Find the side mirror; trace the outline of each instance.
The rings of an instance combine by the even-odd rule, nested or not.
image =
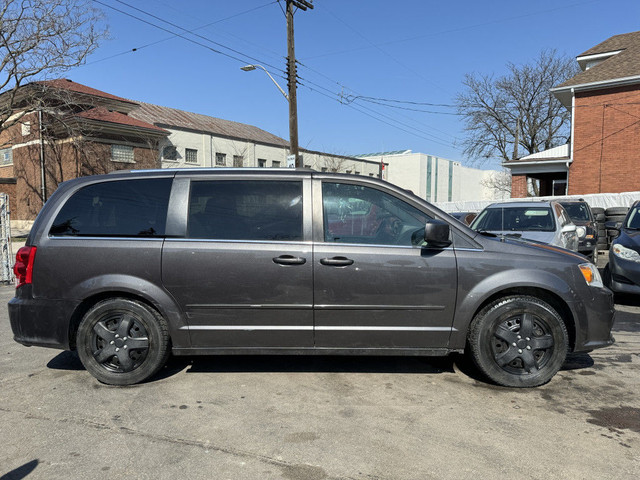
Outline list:
[[[427,247],[441,248],[445,248],[451,245],[450,234],[450,225],[442,220],[433,219],[426,222],[424,233],[424,239],[427,243]]]
[[[561,231],[563,233],[569,233],[576,232],[577,228],[575,224],[568,224],[564,226]]]
[[[621,229],[622,223],[623,222],[607,221],[604,225],[606,229],[618,230],[619,231]]]

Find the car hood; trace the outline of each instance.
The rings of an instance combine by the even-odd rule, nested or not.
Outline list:
[[[640,230],[631,230],[626,228],[622,229],[620,235],[615,239],[615,243],[619,243],[625,246],[628,246],[638,250],[640,249]]]
[[[479,240],[487,246],[491,245],[496,248],[500,248],[497,244],[508,245],[517,249],[514,253],[518,252],[518,255],[532,255],[549,257],[552,256],[556,257],[560,256],[566,259],[571,258],[582,263],[588,260],[584,256],[576,252],[540,241],[524,238],[519,238],[512,236],[497,236],[495,237],[478,234],[474,239]],[[526,249],[527,251],[520,252],[519,249]],[[551,233],[549,232],[539,232],[542,233]]]

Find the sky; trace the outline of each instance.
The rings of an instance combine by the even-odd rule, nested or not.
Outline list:
[[[294,17],[296,58],[300,64],[298,93],[299,143],[302,148],[343,155],[406,150],[434,155],[479,168],[500,168],[500,160],[465,158],[461,144],[465,136],[463,120],[452,107],[467,72],[498,76],[506,74],[506,64],[528,64],[545,48],[573,58],[613,35],[640,30],[640,2],[636,0],[529,0],[453,1],[407,0],[396,2],[377,0],[313,0],[314,10],[297,11]],[[110,35],[83,65],[67,72],[65,78],[126,98],[254,125],[289,140],[288,103],[263,70],[241,71],[242,66],[256,63],[265,67],[285,91],[286,23],[283,0],[244,0],[240,2],[217,0],[101,0],[93,2],[103,13]]]

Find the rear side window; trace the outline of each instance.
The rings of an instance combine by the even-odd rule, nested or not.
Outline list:
[[[302,240],[303,224],[302,211],[302,181],[245,181],[228,180],[224,181],[192,181],[189,202],[188,237],[196,239],[239,240],[297,241]]]
[[[95,184],[82,188],[69,199],[59,212],[49,232],[50,236],[88,236],[111,237],[164,237],[168,204],[172,179],[161,179],[121,180]]]

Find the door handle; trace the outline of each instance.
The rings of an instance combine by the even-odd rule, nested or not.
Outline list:
[[[282,255],[272,259],[274,263],[284,265],[301,265],[306,263],[306,259],[302,257],[298,257],[291,255]]]
[[[353,264],[354,260],[344,257],[339,256],[337,257],[320,259],[320,264],[328,266],[348,266]]]

